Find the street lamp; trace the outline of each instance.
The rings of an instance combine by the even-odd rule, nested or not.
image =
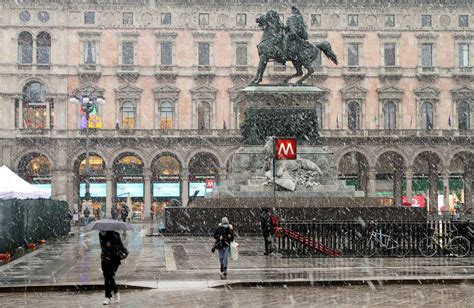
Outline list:
[[[89,125],[89,118],[92,111],[96,108],[97,104],[105,104],[105,99],[100,96],[95,97],[91,94],[84,96],[70,96],[70,102],[77,105],[81,104],[83,112],[85,113],[86,127],[85,125],[86,135],[86,155],[85,178],[85,190],[84,201],[90,201],[90,165],[90,148]],[[80,203],[79,206],[79,213],[81,213],[82,208]]]

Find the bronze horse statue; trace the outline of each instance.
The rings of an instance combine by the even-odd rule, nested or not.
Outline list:
[[[291,61],[296,70],[296,73],[284,79],[284,83],[288,83],[291,78],[303,76],[295,83],[299,85],[314,73],[312,65],[313,62],[321,51],[333,62],[337,64],[337,57],[332,50],[329,42],[324,41],[314,44],[293,35],[292,46],[287,46],[288,40],[285,41],[285,33],[289,32],[289,28],[284,26],[277,12],[270,10],[264,15],[258,17],[256,21],[263,32],[261,41],[257,47],[260,60],[256,76],[250,84],[256,85],[262,82],[263,74],[269,61],[275,61],[284,64],[288,61]],[[307,73],[303,75],[302,67],[306,68]]]

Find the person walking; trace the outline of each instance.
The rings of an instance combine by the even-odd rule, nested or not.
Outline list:
[[[260,216],[260,220],[263,238],[264,238],[265,250],[264,256],[265,255],[269,255],[272,251],[272,237],[273,229],[271,219],[271,213],[269,209],[267,208],[262,208]]]
[[[121,263],[121,257],[120,255],[124,253],[128,256],[128,252],[121,240],[119,233],[114,231],[100,231],[99,237],[101,248],[101,266],[104,278],[105,286],[105,299],[102,305],[110,305],[112,302],[112,290],[114,293],[114,302],[118,303],[120,300],[120,296],[115,280],[115,275]]]
[[[223,279],[227,278],[228,261],[230,250],[230,246],[234,239],[234,235],[233,226],[229,222],[228,217],[223,217],[220,224],[219,224],[214,233],[214,238],[216,242],[214,246],[219,252],[220,272],[222,280]]]
[[[86,226],[89,222],[89,218],[91,213],[88,207],[86,207],[83,212],[84,216],[84,222]]]
[[[121,210],[121,218],[123,222],[126,222],[127,219],[129,214],[130,209],[129,208],[126,204],[123,204]]]

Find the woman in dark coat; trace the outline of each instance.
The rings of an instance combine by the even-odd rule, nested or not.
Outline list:
[[[119,303],[120,297],[115,281],[115,275],[121,262],[120,253],[124,253],[128,254],[128,252],[121,241],[120,234],[114,231],[101,231],[99,234],[100,243],[101,247],[101,265],[104,277],[105,283],[105,294],[106,300],[102,303],[105,305],[111,304],[112,290],[114,293],[114,301]]]
[[[218,226],[214,233],[214,237],[216,241],[215,246],[218,249],[219,253],[220,269],[221,277],[224,278],[227,276],[228,259],[230,251],[230,245],[234,238],[234,233],[233,228],[229,221],[227,217],[223,217],[221,222]]]

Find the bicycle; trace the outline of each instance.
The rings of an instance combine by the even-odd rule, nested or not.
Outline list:
[[[405,257],[410,252],[409,246],[410,246],[408,238],[405,234],[400,235],[397,241],[392,236],[383,233],[378,230],[376,231],[371,231],[369,235],[360,239],[357,245],[357,252],[360,256],[367,257],[372,257],[382,249],[385,251],[389,251],[399,257]]]
[[[437,232],[433,232],[433,234],[423,239],[420,243],[419,250],[422,256],[429,257],[434,257],[440,250],[444,254],[452,255],[456,257],[463,257],[467,256],[470,252],[471,247],[470,242],[467,238],[461,235],[454,236],[452,230],[447,233],[448,238],[448,242],[443,241],[443,236]]]

